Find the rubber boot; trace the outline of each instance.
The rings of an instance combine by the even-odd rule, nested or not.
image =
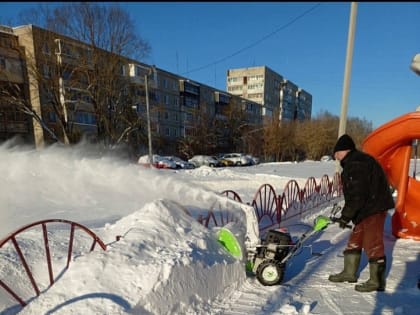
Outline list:
[[[355,286],[355,290],[361,292],[384,291],[386,283],[385,279],[386,263],[386,256],[383,257],[369,260],[369,265],[370,277],[367,282]]]
[[[361,256],[361,251],[356,250],[358,251],[350,251],[344,252],[344,267],[343,271],[337,274],[331,275],[329,276],[328,280],[334,282],[348,282],[352,283],[357,282],[357,278],[358,278],[357,274],[360,262]]]

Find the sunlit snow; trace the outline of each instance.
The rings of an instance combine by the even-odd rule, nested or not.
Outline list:
[[[386,223],[385,245],[389,263],[387,267],[387,286],[385,292],[363,293],[355,292],[353,283],[336,284],[328,281],[328,274],[340,271],[343,263],[342,254],[349,232],[332,225],[311,239],[303,250],[289,262],[283,284],[269,287],[261,285],[256,278],[245,272],[245,261],[235,260],[216,240],[217,227],[206,228],[194,219],[200,213],[214,207],[228,209],[237,215],[239,222],[228,226],[244,243],[246,221],[244,210],[251,208],[219,195],[225,189],[237,191],[244,203],[251,202],[260,185],[270,183],[279,194],[290,179],[295,179],[301,187],[311,175],[318,180],[325,174],[332,178],[337,169],[335,162],[267,163],[248,167],[214,168],[203,167],[192,170],[164,170],[148,169],[115,157],[99,157],[83,153],[83,148],[66,149],[53,147],[39,151],[7,145],[0,147],[1,188],[0,193],[0,240],[17,229],[32,222],[48,219],[63,219],[76,222],[90,228],[108,246],[105,252],[98,246],[89,253],[90,238],[77,231],[70,267],[66,269],[69,229],[63,224],[53,224],[48,227],[55,283],[50,287],[41,228],[22,232],[18,238],[41,292],[37,297],[20,264],[13,263],[19,260],[12,245],[8,243],[0,249],[0,280],[17,291],[28,304],[24,308],[0,286],[0,314],[266,314],[418,314],[420,291],[417,287],[417,280],[420,273],[420,243],[413,240],[394,238],[391,233],[391,210]],[[295,239],[310,228],[315,216],[321,213],[328,214],[330,207],[307,212],[296,220],[284,223]],[[367,260],[364,256],[360,279],[364,281],[368,276]]]

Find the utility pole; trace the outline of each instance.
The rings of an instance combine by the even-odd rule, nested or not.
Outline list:
[[[146,101],[147,121],[148,143],[148,150],[150,167],[152,167],[153,163],[152,146],[151,132],[150,113],[149,99],[148,88],[148,74],[145,74],[144,78],[145,82],[145,91]]]
[[[346,57],[345,69],[342,98],[341,111],[339,126],[338,137],[342,136],[346,131],[346,123],[347,117],[348,99],[349,89],[351,73],[352,62],[354,41],[355,28],[356,24],[357,6],[357,2],[351,2],[351,9],[349,26]]]
[[[150,70],[144,75],[145,85],[146,106],[147,116],[147,122],[148,142],[148,150],[150,167],[152,167],[153,163],[152,144],[151,129],[150,108],[149,102],[148,83],[148,76],[152,74],[155,70],[153,66],[152,68],[148,69]]]

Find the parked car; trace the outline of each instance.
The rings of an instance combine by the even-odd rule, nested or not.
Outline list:
[[[196,155],[187,161],[189,162],[193,164],[194,164],[195,167],[199,167],[205,165],[205,166],[216,167],[221,166],[221,164],[219,160],[216,157],[207,155]]]
[[[177,166],[175,162],[168,159],[159,155],[153,155],[152,158],[152,164],[155,168],[168,169],[175,169],[178,167]],[[149,166],[150,164],[148,155],[144,155],[139,158],[138,163],[139,164],[145,166]]]
[[[158,160],[157,161],[157,166],[158,168],[173,169],[177,169],[177,165],[174,161],[170,160],[165,157],[159,156]]]
[[[223,155],[223,159],[229,160],[233,162],[235,166],[248,166],[253,164],[253,160],[248,156],[242,153],[229,153]]]
[[[222,156],[221,158],[218,158],[219,162],[220,162],[221,166],[235,166],[235,163],[233,161],[226,159],[225,160]]]
[[[222,157],[226,154],[224,153],[219,153],[215,155],[215,158],[220,161],[220,166],[233,166],[236,164],[230,160],[225,159]]]
[[[247,157],[249,157],[252,161],[252,165],[256,165],[260,163],[260,159],[259,158],[252,155],[249,155],[248,153]]]
[[[144,155],[140,156],[138,160],[138,164],[142,165],[143,166],[149,166],[150,162],[149,157],[149,155]],[[152,155],[153,164],[157,163],[156,156],[157,155]]]
[[[165,156],[165,158],[176,163],[176,168],[185,169],[191,169],[195,168],[195,165],[176,156]]]

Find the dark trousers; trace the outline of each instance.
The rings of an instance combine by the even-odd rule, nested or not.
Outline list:
[[[366,253],[367,257],[370,259],[380,258],[385,256],[384,249],[383,232],[384,234],[384,225],[387,213],[386,211],[382,211],[382,212],[372,215],[366,218],[354,227],[346,246],[345,252],[359,250],[363,249]]]

